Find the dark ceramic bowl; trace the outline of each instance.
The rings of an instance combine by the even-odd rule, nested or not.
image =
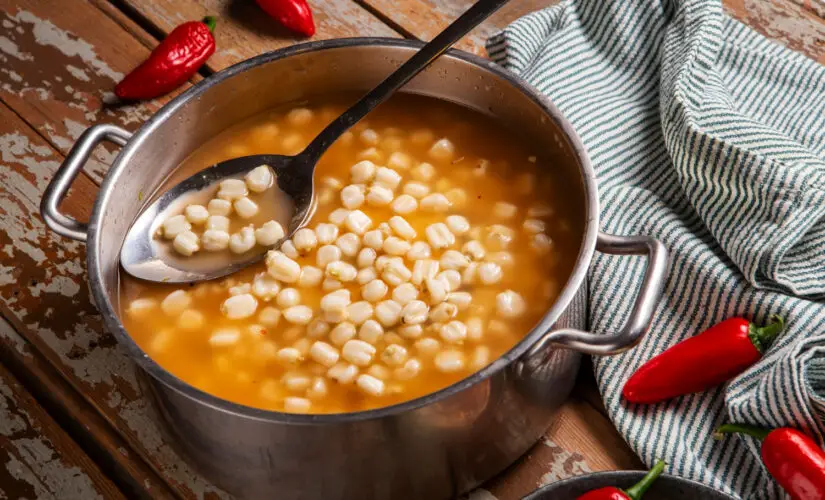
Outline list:
[[[621,488],[628,488],[641,480],[645,473],[638,471],[617,471],[613,472],[604,472],[578,476],[550,484],[526,496],[523,500],[575,500],[578,496],[595,489],[610,486],[615,486]],[[694,481],[671,475],[662,474],[644,496],[642,500],[736,500],[736,498]]]

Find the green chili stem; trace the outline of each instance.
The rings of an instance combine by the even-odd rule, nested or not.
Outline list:
[[[767,429],[747,424],[741,424],[729,423],[721,426],[715,431],[714,435],[717,439],[721,439],[724,434],[739,433],[745,434],[751,436],[760,440],[764,440],[771,431],[771,429]]]
[[[217,19],[213,16],[207,16],[201,21],[205,24],[206,24],[210,32],[213,32],[216,26]]]
[[[749,338],[759,352],[764,353],[777,336],[784,330],[784,319],[778,315],[772,315],[771,318],[773,320],[764,326],[760,327],[750,323],[749,330]]]
[[[666,464],[663,460],[658,460],[651,470],[637,483],[624,491],[632,500],[640,500],[646,491],[651,487],[654,482],[662,473]]]

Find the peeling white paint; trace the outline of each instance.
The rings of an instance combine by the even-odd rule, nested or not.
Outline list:
[[[18,46],[10,39],[4,36],[0,36],[0,51],[5,53],[20,60],[27,61],[33,60],[33,56],[20,50]]]
[[[86,82],[90,81],[90,79],[86,72],[79,68],[75,66],[71,65],[67,65],[66,68],[69,73],[79,80]]]
[[[588,465],[582,460],[577,460],[572,454],[545,437],[542,439],[541,443],[553,449],[555,454],[555,460],[549,464],[550,468],[538,479],[537,488],[567,478],[592,472]],[[565,464],[572,464],[572,471],[565,470]]]
[[[15,72],[15,71],[5,68],[0,68],[0,71],[8,75],[11,80],[15,82],[22,82],[22,76]]]

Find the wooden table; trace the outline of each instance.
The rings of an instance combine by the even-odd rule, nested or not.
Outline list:
[[[37,212],[41,194],[72,143],[87,126],[107,121],[134,130],[172,96],[136,106],[111,106],[111,88],[122,75],[142,61],[163,36],[180,23],[210,14],[221,17],[216,34],[218,49],[201,73],[208,74],[260,53],[298,42],[259,13],[251,0],[0,0],[0,291],[0,461],[0,496],[11,498],[119,498],[126,495],[159,498],[228,497],[194,471],[162,437],[155,417],[137,382],[135,368],[104,327],[87,290],[84,246],[48,232]],[[510,469],[471,496],[475,499],[515,499],[543,484],[590,471],[639,468],[641,464],[607,420],[588,366],[584,368],[576,389],[544,439]],[[314,39],[357,36],[430,38],[470,4],[472,0],[312,0],[318,32]],[[769,37],[825,63],[825,0],[724,0],[727,12]],[[116,151],[101,147],[64,202],[63,210],[80,219],[87,218],[98,187]],[[551,3],[543,0],[515,0],[460,43],[463,49],[483,54],[483,40],[490,34],[525,13]]]

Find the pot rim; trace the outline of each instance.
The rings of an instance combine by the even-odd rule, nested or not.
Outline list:
[[[457,59],[503,79],[540,107],[564,135],[577,160],[582,175],[586,210],[582,243],[573,269],[558,298],[534,327],[518,343],[488,366],[459,381],[439,390],[405,402],[365,411],[329,414],[293,414],[251,407],[220,398],[194,387],[165,369],[140,348],[124,328],[102,285],[102,266],[99,258],[102,224],[113,186],[145,139],[162,123],[171,118],[181,107],[213,86],[253,68],[287,57],[319,51],[359,46],[416,49],[424,45],[422,41],[379,37],[353,37],[302,43],[252,57],[215,73],[177,96],[161,108],[140,127],[119,153],[103,181],[89,222],[87,266],[91,291],[107,328],[127,350],[134,361],[153,378],[186,397],[221,411],[248,418],[267,422],[312,425],[336,424],[381,418],[414,410],[445,399],[474,385],[504,369],[519,358],[550,329],[570,303],[582,284],[594,253],[598,231],[599,213],[598,191],[594,172],[584,145],[572,126],[553,103],[530,85],[492,61],[457,49],[451,49],[441,57]]]

